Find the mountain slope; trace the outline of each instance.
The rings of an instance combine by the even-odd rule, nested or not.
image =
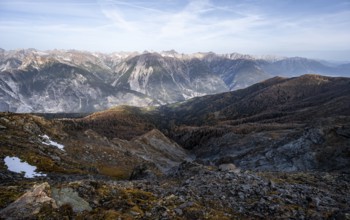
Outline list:
[[[290,113],[294,117],[298,115],[308,117],[318,117],[324,115],[348,114],[347,111],[349,107],[348,102],[350,90],[349,78],[335,78],[316,75],[304,75],[304,76],[292,78],[284,78],[278,77],[267,80],[242,90],[214,95],[195,98],[182,103],[166,106],[162,108],[167,114],[173,115],[174,120],[186,123],[207,124],[228,121],[234,122],[235,120],[249,122],[264,120],[270,117],[275,118],[281,118],[286,121]],[[324,105],[322,109],[318,109],[320,105]],[[301,109],[307,109],[306,112]],[[337,105],[332,104],[334,101]]]
[[[197,98],[175,105],[165,106],[160,109],[174,124],[159,124],[166,129],[170,129],[169,135],[181,145],[190,150],[196,155],[199,160],[209,161],[217,163],[233,163],[242,168],[258,170],[281,170],[285,171],[306,170],[340,170],[346,172],[350,172],[348,168],[349,164],[350,140],[348,135],[350,119],[350,78],[334,78],[315,75],[307,75],[295,78],[274,78],[242,90],[221,94]]]

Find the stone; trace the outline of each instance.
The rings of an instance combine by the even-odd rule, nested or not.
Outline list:
[[[194,205],[195,204],[191,201],[189,202],[187,202],[182,204],[177,208],[182,209],[183,209]]]
[[[23,126],[23,130],[31,134],[35,134],[37,135],[41,133],[41,131],[38,125],[34,123],[30,122],[31,123],[25,123]]]
[[[241,200],[245,199],[245,196],[243,192],[239,192],[238,195]]]
[[[8,123],[10,123],[10,120],[4,117],[2,117],[1,119],[0,117],[0,121],[1,121],[7,124]]]
[[[274,181],[270,180],[268,182],[268,186],[272,189],[276,189]]]
[[[346,138],[350,138],[350,126],[343,126],[341,127],[336,129],[336,133],[341,136]]]
[[[130,176],[129,180],[149,179],[151,179],[155,177],[155,176],[152,172],[148,167],[146,164],[141,164],[137,166],[133,169],[133,170]]]
[[[306,136],[315,144],[322,144],[324,141],[324,137],[323,139],[324,133],[321,129],[317,129],[313,128],[315,129],[310,129],[305,136]]]
[[[34,218],[35,214],[39,213],[41,208],[45,205],[49,206],[56,209],[58,208],[55,200],[49,197],[50,191],[50,185],[46,182],[38,185],[34,185],[32,190],[24,194],[14,202],[2,210],[0,212],[0,218],[9,219],[29,219]]]
[[[240,169],[236,167],[233,163],[226,163],[228,164],[223,164],[219,165],[219,170],[222,171],[237,173],[241,172],[240,171]]]
[[[183,213],[182,209],[177,208],[173,210],[175,211],[175,213],[180,216],[184,215],[183,214]]]
[[[75,192],[72,188],[66,187],[68,188],[60,188],[62,189],[54,188],[52,190],[52,196],[55,200],[58,206],[61,206],[67,204],[71,205],[72,208],[74,212],[76,212],[91,211],[92,209],[89,204],[89,203],[79,196],[77,192]]]

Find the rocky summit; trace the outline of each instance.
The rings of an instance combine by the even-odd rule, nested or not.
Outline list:
[[[24,114],[9,112],[0,112],[0,219],[350,219],[350,79],[345,77],[330,77],[318,75],[304,75],[290,78],[275,77],[239,90],[193,98],[185,101],[159,106],[134,107],[123,105],[92,113],[48,113]],[[152,62],[158,62],[159,55],[153,55]],[[180,55],[168,52],[167,57]],[[132,58],[128,65],[138,62]]]

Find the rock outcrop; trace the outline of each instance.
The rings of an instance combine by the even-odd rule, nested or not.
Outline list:
[[[50,197],[50,185],[46,182],[38,185],[34,185],[32,190],[26,193],[19,198],[14,202],[5,208],[0,211],[0,217],[4,219],[27,219],[34,218],[40,211],[43,206],[48,206],[54,209],[58,208],[56,201]]]

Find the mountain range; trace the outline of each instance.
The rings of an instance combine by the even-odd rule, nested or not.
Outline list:
[[[15,112],[44,112],[48,113],[67,112],[94,112],[110,108],[118,105],[155,106],[184,101],[194,97],[231,91],[238,90],[275,76],[296,76],[309,73],[314,73],[335,76],[347,76],[349,72],[349,64],[335,65],[327,65],[323,62],[299,57],[290,58],[267,56],[256,57],[234,53],[230,54],[201,53],[189,54],[181,54],[174,51],[154,52],[125,52],[106,54],[72,50],[66,51],[62,50],[40,51],[32,49],[7,51],[0,49],[0,110]]]

